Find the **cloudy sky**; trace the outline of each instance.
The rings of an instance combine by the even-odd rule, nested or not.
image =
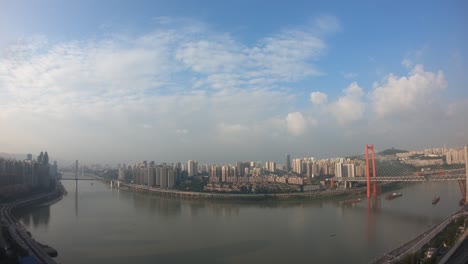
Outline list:
[[[176,0],[142,1],[3,1],[0,7],[0,152],[23,153],[48,150],[51,155],[63,159],[106,162],[135,161],[145,159],[161,162],[194,159],[204,162],[228,162],[240,160],[283,160],[284,154],[289,152],[294,157],[326,157],[362,153],[366,143],[375,144],[378,149],[393,147],[409,149],[468,144],[468,92],[467,81],[468,5],[466,1],[365,1],[282,1],[180,1]]]

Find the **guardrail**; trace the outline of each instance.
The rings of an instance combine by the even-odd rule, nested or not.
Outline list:
[[[466,174],[454,174],[452,175],[435,175],[417,176],[411,175],[413,176],[386,176],[370,177],[370,182],[413,182],[436,181],[451,181],[466,180]],[[364,177],[334,177],[333,180],[336,181],[362,182],[366,182],[368,178]]]

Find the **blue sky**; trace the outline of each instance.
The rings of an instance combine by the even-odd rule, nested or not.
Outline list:
[[[0,1],[0,105],[4,110],[0,121],[11,124],[0,141],[0,149],[10,152],[36,152],[46,148],[64,158],[80,157],[105,161],[151,159],[162,161],[197,159],[202,161],[281,160],[283,155],[324,157],[360,153],[364,143],[373,143],[382,148],[391,147],[412,148],[466,144],[468,124],[461,113],[467,110],[468,96],[466,80],[468,4],[464,1],[263,1]],[[71,134],[76,140],[68,142]]]

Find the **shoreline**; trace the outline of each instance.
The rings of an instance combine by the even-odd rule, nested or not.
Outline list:
[[[49,264],[57,263],[48,254],[47,250],[52,250],[56,252],[52,247],[42,244],[34,239],[30,232],[22,225],[14,215],[14,211],[32,206],[41,206],[41,202],[49,206],[61,200],[63,197],[65,189],[61,183],[59,183],[53,192],[45,192],[29,195],[22,198],[18,201],[0,204],[2,217],[4,219],[2,223],[2,229],[6,230],[4,238],[12,250],[12,255],[9,257],[18,258],[22,258],[33,257],[42,262],[40,263],[51,263]]]
[[[365,196],[366,191],[366,187],[362,187],[345,189],[321,191],[300,192],[284,193],[260,194],[239,194],[227,193],[205,192],[182,191],[173,189],[163,189],[121,182],[117,184],[118,180],[113,180],[105,178],[92,174],[86,173],[84,176],[90,177],[108,184],[110,183],[113,188],[135,192],[147,193],[153,195],[165,197],[174,197],[186,199],[191,199],[235,201],[246,201],[250,202],[261,201],[280,201],[315,200],[330,199],[343,197],[344,198]],[[394,182],[396,183],[387,183],[381,184],[381,193],[401,189],[406,183]]]
[[[139,192],[166,197],[174,197],[187,199],[191,199],[237,201],[283,201],[306,200],[317,200],[338,198],[341,197],[345,198],[352,197],[360,197],[365,195],[366,187],[362,187],[356,188],[335,190],[287,193],[263,194],[240,194],[224,193],[202,192],[197,192],[183,191],[168,189],[153,188],[146,186],[124,183],[120,183],[119,186],[113,184],[111,187],[134,192]],[[382,192],[385,192],[395,190],[402,188],[402,184],[396,183],[382,185]],[[101,179],[109,183],[113,181]]]

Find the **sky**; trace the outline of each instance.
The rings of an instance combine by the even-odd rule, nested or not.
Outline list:
[[[468,141],[468,92],[467,83],[468,3],[464,1],[183,1],[176,0],[136,1],[46,1],[0,0],[0,153],[37,153],[46,149],[51,156],[62,159],[112,163],[146,160],[165,162],[193,160],[210,163],[242,161],[283,161],[287,152],[293,157],[337,157],[363,153],[365,144],[374,144],[378,150],[394,147],[404,149],[465,145]]]

